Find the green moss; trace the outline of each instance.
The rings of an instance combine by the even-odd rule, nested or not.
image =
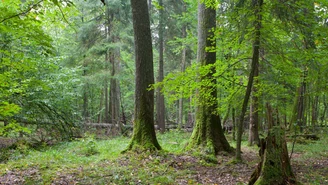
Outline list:
[[[121,153],[124,153],[129,150],[139,152],[147,151],[148,150],[150,151],[161,150],[161,148],[157,140],[155,132],[153,125],[145,122],[141,120],[139,120],[135,122],[135,124],[133,132],[133,136],[129,145],[126,150],[125,150]]]
[[[292,172],[288,156],[287,146],[284,138],[285,134],[283,129],[279,127],[273,127],[269,132],[268,136],[266,140],[266,149],[262,161],[262,166],[261,171],[255,173],[260,173],[258,178],[255,183],[257,185],[281,185],[286,184],[289,182],[294,182],[294,176]]]

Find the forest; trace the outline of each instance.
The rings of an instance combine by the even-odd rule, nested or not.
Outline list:
[[[294,184],[316,185],[328,184],[328,71],[328,0],[322,0],[5,0],[0,0],[0,184],[8,185],[35,184],[68,185],[81,184],[215,184],[283,185]]]

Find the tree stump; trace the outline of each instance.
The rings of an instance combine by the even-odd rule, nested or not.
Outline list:
[[[258,165],[257,169],[253,173],[250,180],[249,185],[278,185],[295,184],[296,182],[294,174],[293,174],[288,155],[284,129],[279,126],[273,126],[269,131],[266,140],[262,139],[261,142],[261,147],[260,151],[261,161]]]

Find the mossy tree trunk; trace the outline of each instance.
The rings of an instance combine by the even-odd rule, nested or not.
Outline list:
[[[133,17],[134,36],[135,44],[135,53],[136,75],[135,98],[135,110],[134,114],[135,118],[134,122],[133,135],[132,139],[127,149],[128,150],[160,150],[161,148],[157,140],[154,127],[154,90],[147,90],[154,81],[153,60],[152,45],[147,0],[131,0],[132,13]]]
[[[278,185],[293,184],[296,182],[295,177],[292,171],[288,154],[287,146],[285,138],[285,130],[279,125],[274,125],[272,113],[272,109],[269,105],[267,113],[269,130],[268,135],[266,139],[262,139],[261,143],[261,147],[260,151],[261,161],[258,165],[257,169],[253,173],[250,180],[249,185],[254,185],[252,184],[261,185]]]
[[[213,66],[211,70],[206,76],[201,76],[201,82],[206,81],[210,82],[202,86],[199,90],[199,103],[196,114],[196,124],[189,142],[187,149],[195,148],[200,147],[204,147],[207,154],[217,154],[221,151],[231,151],[231,148],[224,135],[221,123],[220,117],[217,113],[217,98],[216,81],[212,74],[216,71]],[[214,37],[214,31],[213,31],[216,26],[216,13],[215,9],[205,7],[205,3],[199,3],[198,10],[198,44],[197,59],[201,64],[203,66],[214,64],[216,60],[216,51],[209,51],[205,48],[215,48],[216,45]],[[210,96],[204,94],[210,92]]]

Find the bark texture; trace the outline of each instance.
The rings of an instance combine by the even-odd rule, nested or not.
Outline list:
[[[148,11],[147,0],[131,0],[132,13],[133,17],[134,38],[135,42],[135,57],[136,71],[135,104],[135,108],[134,117],[135,115],[133,134],[132,139],[129,146],[127,150],[139,150],[137,149],[156,150],[161,149],[156,137],[154,126],[154,90],[148,90],[149,86],[154,83],[153,59],[152,46],[150,27],[149,16]]]
[[[215,100],[208,100],[207,96],[200,95],[199,99],[199,104],[196,113],[196,124],[194,129],[189,143],[187,148],[204,147],[207,154],[217,154],[221,151],[226,151],[230,152],[232,149],[226,139],[224,135],[221,123],[220,117],[217,113],[216,107],[218,106],[216,97],[217,97],[216,81],[212,74],[215,72],[214,66],[210,73],[205,76],[201,77],[201,81],[211,81],[210,86],[206,85],[201,87],[200,92],[211,92],[211,97]],[[216,11],[210,8],[206,8],[203,3],[199,3],[198,10],[198,43],[197,60],[204,66],[216,63],[216,52],[207,50],[208,48],[212,48],[216,46],[213,29],[216,27]]]
[[[295,184],[295,177],[292,171],[288,154],[287,146],[285,138],[285,133],[284,129],[279,125],[275,125],[271,107],[268,106],[267,116],[268,120],[269,131],[266,140],[263,139],[261,142],[261,148],[259,153],[261,157],[261,161],[258,165],[257,169],[253,173],[250,180],[249,185],[276,185]]]
[[[239,119],[239,123],[237,129],[237,135],[236,154],[236,159],[237,161],[241,161],[241,141],[243,130],[243,122],[247,107],[253,84],[255,74],[257,67],[259,64],[261,33],[262,22],[261,11],[263,3],[263,0],[252,0],[252,6],[254,9],[255,20],[254,23],[255,33],[255,38],[253,44],[253,54],[252,58],[251,69],[248,81],[246,92],[245,94],[241,112]]]
[[[163,31],[164,33],[163,16],[163,8],[161,8],[159,11],[159,61],[158,78],[158,82],[162,82],[164,78],[164,36]],[[165,131],[165,111],[164,96],[161,92],[161,88],[158,88],[157,93],[157,115],[156,113],[157,118],[157,122],[160,129],[161,133],[164,133]],[[164,7],[163,6],[163,1],[161,0],[158,1],[160,7]]]
[[[184,120],[183,117],[183,100],[185,99],[181,98],[179,99],[178,110],[178,125],[179,129],[181,129],[183,125]],[[186,46],[184,46],[182,51],[181,68],[181,72],[184,72],[186,67],[186,58],[187,50]],[[187,26],[184,24],[182,28],[182,38],[186,38],[187,34]],[[183,11],[184,12],[186,12],[186,6],[184,2]]]
[[[258,112],[259,104],[258,96],[256,95],[257,91],[256,84],[258,84],[258,80],[257,78],[259,75],[259,69],[258,65],[254,66],[256,67],[254,73],[254,78],[255,78],[253,87],[252,88],[252,98],[250,108],[250,114],[249,133],[248,143],[251,147],[254,144],[260,145],[259,141],[260,142],[258,130],[259,124],[259,116]]]

